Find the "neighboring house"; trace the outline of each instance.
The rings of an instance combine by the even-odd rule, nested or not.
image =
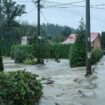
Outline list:
[[[76,34],[72,34],[70,35],[69,36],[64,42],[61,43],[64,44],[71,44],[75,43],[76,38]]]
[[[92,32],[91,35],[91,47],[94,48],[101,48],[101,42],[100,33],[94,32]],[[69,36],[64,42],[61,43],[64,44],[71,44],[75,43],[76,39],[76,34],[72,34],[70,35]]]
[[[21,40],[21,45],[27,45],[28,43],[28,37],[27,36],[23,36]]]
[[[91,35],[91,44],[92,48],[101,48],[101,38],[100,33],[92,32]]]

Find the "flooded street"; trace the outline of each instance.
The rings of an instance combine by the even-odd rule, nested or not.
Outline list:
[[[4,61],[5,71],[25,70],[26,70],[33,73],[38,74],[40,79],[42,79],[43,87],[44,85],[43,94],[44,92],[42,99],[40,103],[40,105],[105,105],[105,98],[104,100],[105,94],[105,72],[105,57],[102,59],[95,68],[95,73],[88,79],[87,80],[84,76],[85,72],[85,68],[70,68],[69,63],[69,61],[64,59],[59,63],[55,62],[54,60],[50,60],[47,62],[45,62],[45,65],[29,65],[31,66],[19,64],[15,64],[14,61],[9,58],[4,58]]]

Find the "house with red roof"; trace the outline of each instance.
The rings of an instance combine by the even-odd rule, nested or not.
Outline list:
[[[100,33],[96,32],[92,32],[91,35],[91,47],[94,48],[101,48],[101,39],[100,41],[101,37],[100,39]],[[72,34],[70,35],[69,36],[64,42],[61,43],[64,44],[71,44],[75,43],[76,39],[76,34]]]

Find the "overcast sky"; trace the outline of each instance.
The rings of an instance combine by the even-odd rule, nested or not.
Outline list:
[[[48,1],[52,2],[65,3],[69,3],[81,1],[83,0],[41,0],[43,1],[41,2],[44,6],[45,8],[41,9],[42,13],[41,11],[41,23],[47,23],[47,22],[56,24],[65,25],[72,27],[77,28],[79,24],[79,22],[83,16],[84,22],[85,20],[85,7],[80,7],[68,5],[66,6],[65,5],[61,7],[68,7],[70,8],[56,8],[54,7],[46,8],[48,6],[55,5],[57,4],[52,3],[48,3]],[[105,5],[100,5],[102,6],[96,6],[93,8],[91,8],[91,31],[94,32],[98,32],[105,31]],[[18,18],[18,20],[22,21],[26,21],[30,23],[31,24],[37,24],[37,9],[34,3],[29,0],[13,0],[15,1],[19,4],[23,4],[26,5],[26,10],[27,14],[25,14]],[[89,0],[91,1],[91,5],[94,5],[105,4],[105,1],[103,0]],[[83,2],[75,4],[73,4],[71,5],[85,6],[85,1]]]

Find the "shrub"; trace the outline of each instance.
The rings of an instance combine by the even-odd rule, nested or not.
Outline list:
[[[42,39],[41,41],[40,39],[40,44],[39,46],[38,41],[35,45],[35,57],[37,58],[39,55],[42,60],[46,59],[44,58],[49,58],[50,52],[50,46],[48,40],[44,39]]]
[[[70,66],[73,67],[81,67],[86,65],[86,51],[83,50],[85,49],[84,46],[79,47],[81,46],[76,46],[75,44],[71,47],[70,54]]]
[[[36,60],[33,56],[33,58],[29,57],[31,58],[25,58],[27,59],[22,62],[27,65],[31,65],[36,64]]]
[[[93,50],[92,48],[92,64],[94,64],[98,62],[102,57],[103,55],[103,51],[102,50],[98,48],[94,48]]]
[[[68,59],[69,57],[69,53],[71,45],[69,44],[53,44],[55,45],[51,45],[50,52],[50,58],[57,59]]]
[[[39,102],[42,95],[42,86],[39,80],[36,79],[37,76],[34,74],[28,73],[30,72],[21,71],[18,71],[14,72],[0,72],[0,105],[38,105]]]
[[[0,47],[2,50],[1,49],[1,54],[4,56],[10,56],[10,49],[12,44],[13,43],[6,40],[4,40],[2,39],[0,43]]]
[[[14,58],[16,63],[24,63],[22,62],[28,58],[32,57],[34,54],[34,47],[31,45],[13,45],[11,48],[11,57]]]
[[[105,48],[105,32],[102,32],[101,37],[101,44],[103,51]]]
[[[0,55],[0,71],[3,71],[4,69],[2,58]]]

